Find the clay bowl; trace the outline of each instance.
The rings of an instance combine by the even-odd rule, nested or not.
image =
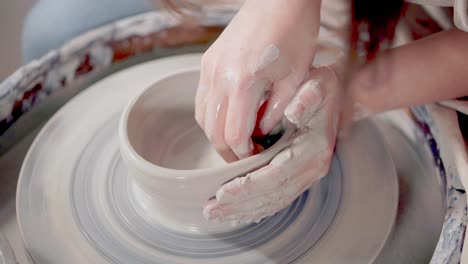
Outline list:
[[[202,212],[203,205],[211,198],[215,196],[217,190],[222,184],[245,174],[266,164],[282,149],[286,146],[292,129],[287,129],[281,140],[265,151],[252,157],[228,164],[221,159],[208,141],[203,131],[197,124],[194,117],[195,98],[199,75],[199,69],[184,69],[161,79],[135,96],[126,107],[121,117],[119,131],[121,153],[128,170],[130,180],[134,183],[132,193],[136,205],[143,210],[144,217],[150,218],[162,225],[178,232],[201,233],[217,233],[231,231],[242,226],[233,227],[228,223],[215,224],[204,219]]]

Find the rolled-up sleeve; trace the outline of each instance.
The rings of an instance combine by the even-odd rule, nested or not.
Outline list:
[[[455,0],[453,5],[454,9],[454,23],[457,28],[466,32],[468,32],[468,0]]]

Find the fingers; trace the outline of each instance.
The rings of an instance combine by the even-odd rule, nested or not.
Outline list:
[[[224,134],[225,128],[225,122],[228,105],[228,98],[223,93],[219,93],[214,90],[211,94],[207,96],[205,125],[204,129],[207,136],[218,153],[225,161],[230,162],[236,161],[237,157],[232,151],[227,144],[225,140]]]
[[[216,195],[218,205],[249,200],[265,194],[282,188],[297,177],[304,171],[309,171],[308,177],[312,179],[318,178],[324,176],[328,168],[325,164],[330,160],[333,153],[333,147],[327,133],[321,130],[328,129],[328,123],[322,126],[318,126],[313,129],[304,129],[301,134],[297,135],[290,147],[282,151],[266,166],[248,174],[244,177],[237,178],[220,187]]]
[[[208,77],[203,74],[209,70],[203,71],[200,79],[200,83],[196,98],[196,119],[217,151],[226,161],[230,162],[253,155],[254,146],[251,137],[255,126],[257,113],[261,103],[265,100],[264,96],[270,84],[268,80],[260,80],[250,77],[246,78],[242,72],[235,71],[231,68],[227,67],[217,67],[225,70],[216,71],[215,78],[211,81],[207,81]],[[204,83],[210,83],[210,87],[206,88]]]
[[[195,100],[195,118],[200,127],[204,130],[205,124],[205,117],[207,100],[207,96],[211,89],[210,90],[211,85],[211,81],[209,77],[213,72],[214,67],[212,65],[214,64],[207,58],[206,53],[202,59],[200,73],[200,77],[199,81],[196,95]]]
[[[319,159],[308,161],[292,160],[291,150],[286,150],[281,153],[268,165],[241,178],[237,178],[221,187],[216,194],[216,200],[219,205],[244,202],[260,197],[273,192],[278,192],[296,182],[306,182],[308,179],[300,179],[300,177],[306,177],[311,180],[317,179],[323,176],[326,160]],[[304,174],[305,170],[309,173]]]
[[[261,125],[262,132],[266,135],[280,120],[283,112],[290,121],[301,128],[289,148],[279,153],[268,165],[241,178],[237,178],[221,187],[216,194],[216,199],[210,200],[204,209],[204,214],[207,219],[218,221],[234,221],[246,223],[255,222],[273,214],[286,207],[291,203],[303,192],[327,173],[333,152],[338,121],[339,98],[337,90],[339,82],[334,73],[328,67],[311,70],[311,78],[301,86],[296,96],[294,96],[295,87],[293,79],[289,77],[274,84],[265,115],[266,119],[262,120]],[[235,141],[231,139],[250,138],[255,122],[256,113],[262,99],[260,93],[255,95],[250,91],[250,97],[243,93],[248,89],[238,89],[234,96],[229,96],[225,125],[225,141],[235,154],[245,153],[244,148],[235,150],[235,146],[245,146],[249,142]],[[265,82],[263,89],[254,90],[265,92],[266,88]],[[245,131],[233,136],[234,131]],[[241,98],[247,99],[242,102]]]
[[[214,74],[215,78],[210,83],[210,88],[205,88],[206,76],[202,73],[199,90],[196,100],[196,114],[197,120],[217,150],[225,160],[232,161],[253,155],[254,147],[251,137],[256,124],[257,112],[265,98],[266,91],[270,92],[265,111],[259,125],[262,134],[268,134],[281,120],[285,113],[288,119],[299,127],[303,126],[314,114],[320,107],[326,95],[326,89],[321,88],[326,75],[317,70],[317,77],[302,85],[299,93],[295,96],[298,85],[301,79],[297,74],[291,74],[282,79],[272,80],[264,76],[264,79],[258,79],[270,69],[278,69],[283,68],[275,65],[281,61],[276,61],[271,65],[261,70],[258,76],[250,76],[243,71],[235,71],[236,67],[232,68],[218,65],[218,69]],[[273,86],[269,87],[272,82]]]
[[[326,92],[324,88],[323,90],[322,84],[319,80],[315,79],[311,79],[302,84],[298,92],[292,100],[285,110],[285,116],[288,120],[299,128],[305,127],[305,125],[313,116],[319,109],[323,102],[326,96]]]
[[[269,192],[246,201],[242,201],[225,204],[218,204],[213,200],[209,201],[205,207],[203,212],[205,217],[209,220],[217,222],[229,221],[233,221],[236,223],[247,223],[258,222],[264,218],[272,215],[287,207],[306,190],[310,188],[311,184],[307,176],[301,176],[296,179],[297,181],[292,182],[280,189]]]
[[[195,101],[195,118],[197,122],[201,128],[204,128],[205,120],[206,105],[207,101],[208,86],[203,82],[201,77],[198,86]]]
[[[261,132],[265,135],[271,132],[271,131],[281,120],[283,116],[286,107],[294,96],[296,92],[299,82],[296,77],[292,75],[288,77],[275,83],[272,89],[264,115],[260,123],[260,128]]]
[[[284,184],[286,184],[284,180],[279,178],[283,175],[280,167],[270,164],[258,170],[243,177],[237,178],[230,182],[224,185],[217,191],[216,198],[218,204],[226,204],[248,200],[263,195],[268,192],[274,191]]]
[[[329,137],[330,125],[326,119],[327,113],[316,116],[318,124],[312,127],[306,127],[295,139],[289,148],[279,153],[268,165],[241,178],[237,178],[221,187],[216,194],[216,199],[209,202],[204,211],[205,217],[217,221],[236,220],[248,222],[255,221],[275,213],[291,202],[313,183],[325,176],[328,170],[333,152],[333,145]]]
[[[251,83],[243,82],[230,93],[225,125],[225,140],[227,144],[240,160],[253,154],[254,147],[251,136],[255,127],[257,112],[263,99],[263,96],[269,85],[268,81],[259,80]]]
[[[329,98],[338,88],[340,84],[337,76],[334,70],[329,67],[321,67],[310,70],[309,77],[301,86],[298,92],[287,107],[285,111],[285,115],[288,120],[300,128],[304,127],[312,118],[325,104],[326,98]]]

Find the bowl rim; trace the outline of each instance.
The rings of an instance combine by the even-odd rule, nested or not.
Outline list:
[[[121,154],[127,161],[127,166],[131,166],[146,174],[158,175],[159,178],[172,179],[200,178],[206,175],[221,174],[226,174],[230,171],[245,171],[246,173],[252,170],[268,163],[282,150],[290,144],[294,128],[292,124],[287,122],[285,132],[281,139],[265,151],[247,158],[223,165],[218,167],[195,169],[186,170],[163,167],[156,164],[152,163],[141,156],[135,149],[129,140],[128,131],[128,126],[129,116],[138,101],[145,93],[151,89],[157,89],[158,83],[171,79],[183,74],[199,72],[201,67],[183,67],[176,71],[162,76],[150,85],[138,91],[124,108],[119,121],[119,146]]]

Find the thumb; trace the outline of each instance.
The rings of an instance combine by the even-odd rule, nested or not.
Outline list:
[[[321,67],[310,71],[309,76],[300,87],[297,93],[286,108],[284,114],[288,120],[299,128],[303,128],[322,107],[330,93],[332,86],[337,85],[337,78],[333,70],[327,67]]]

